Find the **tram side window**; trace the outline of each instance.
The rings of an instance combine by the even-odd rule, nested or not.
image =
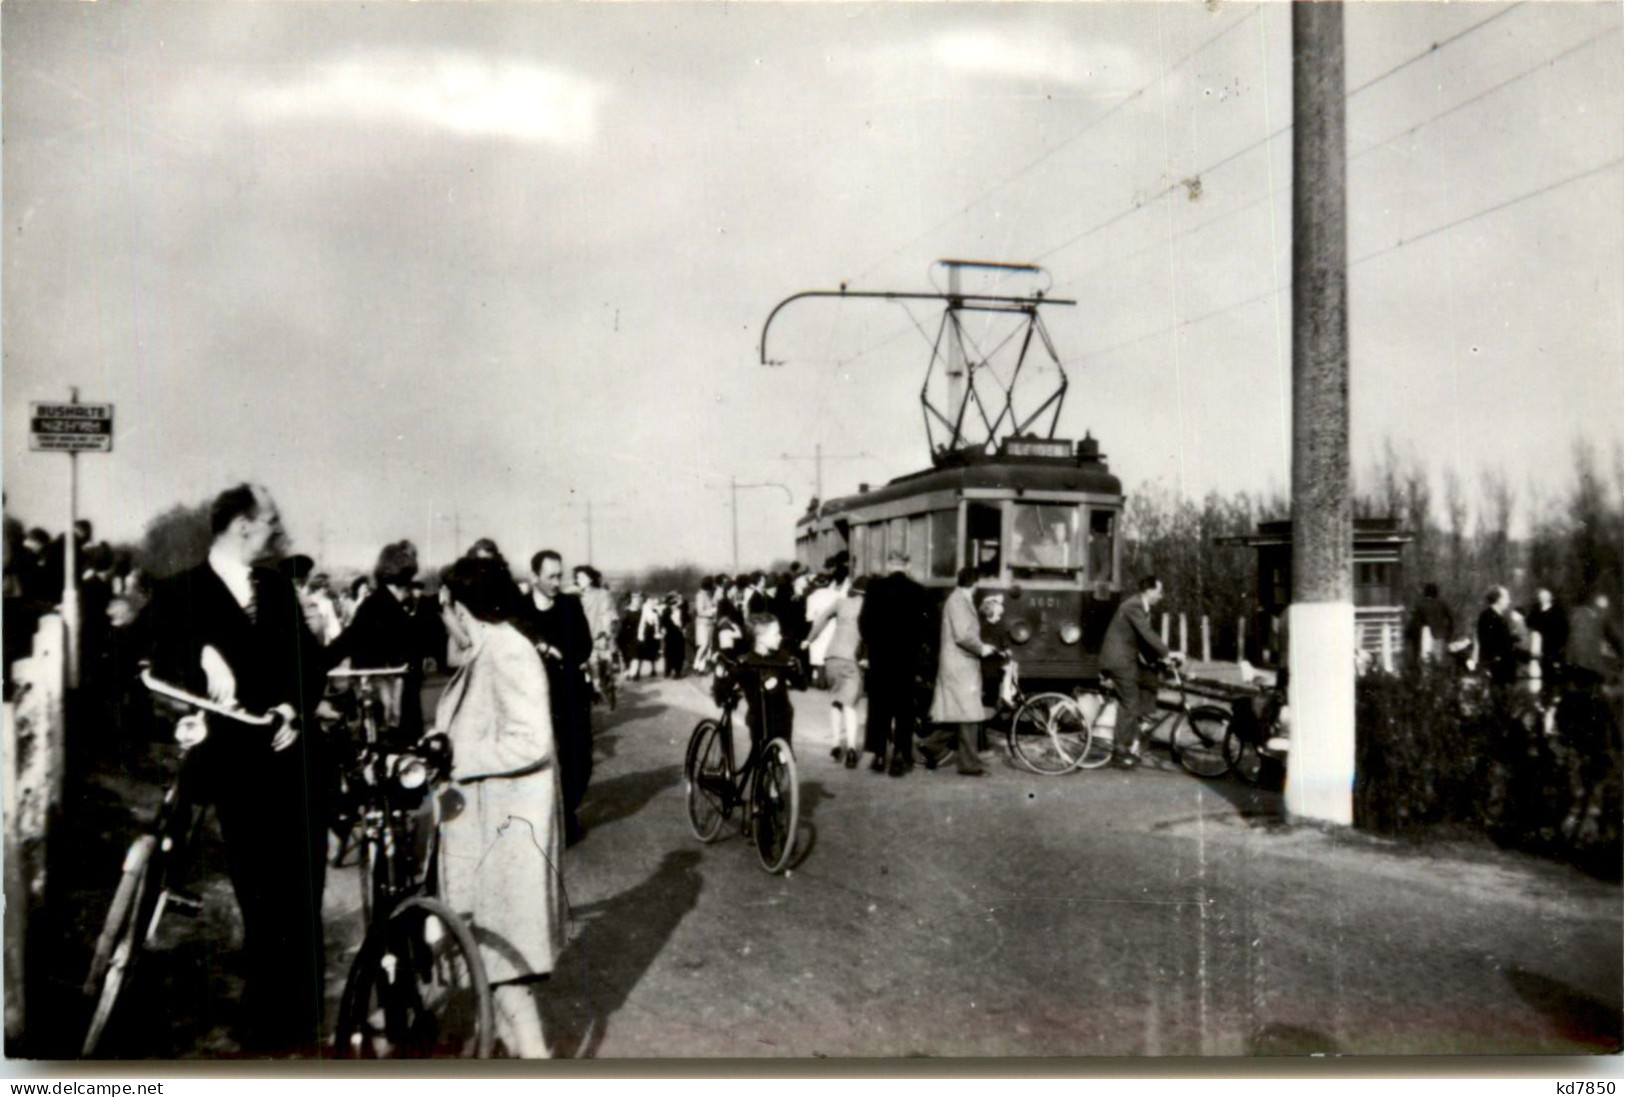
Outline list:
[[[866,541],[864,557],[865,571],[872,575],[880,575],[885,573],[884,568],[886,552],[885,524],[875,523],[865,527]]]
[[[930,577],[951,579],[955,578],[958,565],[957,540],[957,512],[953,510],[932,511],[928,516],[929,526]]]
[[[909,526],[908,541],[910,557],[909,568],[909,575],[918,581],[929,577],[928,538],[928,516],[924,514],[911,516],[908,521]]]
[[[1002,563],[1002,509],[997,505],[972,503],[966,506],[966,538],[970,549],[967,566],[975,566],[984,578],[997,578],[1001,575]]]
[[[1096,581],[1109,581],[1113,579],[1113,566],[1115,527],[1115,511],[1097,509],[1091,511],[1090,519],[1089,560],[1089,578]]]
[[[911,550],[908,537],[908,520],[904,518],[895,518],[887,522],[887,531],[886,544],[887,554],[896,553],[910,554]]]

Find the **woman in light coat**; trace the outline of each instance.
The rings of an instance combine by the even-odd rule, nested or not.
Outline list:
[[[564,948],[566,911],[561,872],[562,807],[546,674],[536,649],[505,618],[518,600],[505,565],[493,560],[466,558],[455,563],[443,579],[449,598],[445,624],[469,652],[440,699],[435,725],[451,741],[454,786],[443,796],[442,898],[470,919],[493,989],[498,1035],[517,1057],[548,1057],[539,1008],[540,979],[551,972]]]
[[[981,660],[996,650],[981,639],[981,621],[973,600],[979,574],[973,566],[959,570],[956,588],[943,605],[937,678],[929,717],[940,728],[919,745],[930,769],[951,749],[956,749],[958,773],[977,777],[985,773],[977,757],[976,743],[979,726],[988,717],[982,699]]]

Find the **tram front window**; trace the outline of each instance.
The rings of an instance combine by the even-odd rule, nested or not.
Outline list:
[[[1015,503],[1013,507],[1010,562],[1013,574],[1018,578],[1048,578],[1077,579],[1082,577],[1085,560],[1082,513],[1076,504],[1041,504]]]

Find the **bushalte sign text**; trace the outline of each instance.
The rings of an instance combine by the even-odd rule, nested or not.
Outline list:
[[[33,402],[31,406],[30,447],[34,451],[57,452],[110,452],[112,448],[113,408],[111,404],[51,403]]]

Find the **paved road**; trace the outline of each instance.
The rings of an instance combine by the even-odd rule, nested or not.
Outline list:
[[[1482,846],[1416,847],[1280,825],[1278,798],[1226,782],[1204,784],[1169,768],[1039,779],[991,758],[992,776],[973,781],[944,770],[895,779],[832,764],[823,694],[797,697],[804,854],[789,876],[768,877],[742,839],[699,845],[687,829],[680,764],[689,729],[712,708],[696,679],[633,684],[599,730],[596,777],[583,813],[590,837],[568,852],[565,868],[574,917],[568,949],[551,985],[548,1031],[560,1054],[584,1056],[809,1056],[1544,1052],[1549,1054],[1620,1047],[1622,890],[1559,865]],[[234,1052],[229,1026],[240,989],[239,928],[216,848],[204,919],[175,927],[142,1033],[126,1033],[122,1054],[209,1056]],[[359,933],[356,870],[333,870],[326,890],[332,999]]]
[[[635,684],[600,730],[597,772],[584,817],[591,834],[567,855],[566,874],[574,915],[569,947],[553,980],[549,1032],[561,1054],[606,1056],[803,1056],[1567,1052],[1620,1046],[1621,890],[1560,866],[1483,847],[1441,852],[1280,825],[1278,798],[1225,782],[1206,785],[1169,768],[1038,779],[992,759],[992,776],[973,781],[944,770],[895,779],[832,764],[822,694],[797,698],[804,855],[789,876],[767,876],[744,840],[699,845],[687,828],[680,762],[689,729],[713,708],[695,679]],[[342,901],[354,890],[335,882],[328,887],[335,926],[355,923]]]

